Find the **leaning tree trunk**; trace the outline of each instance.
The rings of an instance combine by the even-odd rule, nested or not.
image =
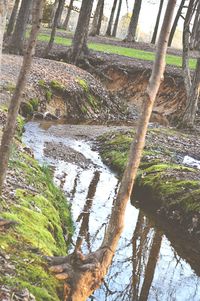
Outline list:
[[[3,36],[5,28],[6,22],[6,18],[8,7],[8,0],[4,0],[0,2],[0,68],[1,66],[2,49],[3,40]]]
[[[179,19],[181,16],[184,5],[186,0],[182,0],[180,4],[175,18],[174,21],[170,34],[168,45],[169,46],[171,46],[173,39],[177,26]]]
[[[99,21],[102,6],[102,2],[103,4],[104,0],[98,0],[98,1],[95,12],[91,28],[89,35],[92,36],[98,35],[97,34],[97,33]]]
[[[136,0],[134,4],[133,10],[130,23],[129,26],[127,35],[125,39],[123,40],[126,42],[135,42],[136,38],[136,33],[139,17],[140,12],[141,8],[142,0]]]
[[[119,18],[121,10],[122,2],[122,0],[119,0],[118,9],[114,25],[112,33],[113,38],[114,37],[116,37],[118,24],[119,22]]]
[[[93,0],[82,0],[82,4],[81,7],[78,21],[74,36],[72,43],[72,49],[70,55],[70,61],[75,64],[76,64],[78,59],[88,51],[87,44],[87,39],[89,27],[90,18],[92,10],[93,2]]]
[[[32,61],[35,49],[37,35],[39,30],[42,17],[43,0],[35,0],[33,7],[33,23],[28,44],[27,49],[24,56],[23,62],[17,82],[15,90],[9,106],[7,121],[2,137],[0,149],[0,193],[2,193],[3,186],[6,175],[11,146],[15,131],[16,125],[16,121],[20,105],[22,95],[31,66]]]
[[[85,301],[102,282],[104,276],[105,276],[110,265],[118,244],[118,242],[124,227],[125,211],[127,203],[131,195],[133,186],[145,143],[145,138],[151,113],[164,71],[165,67],[165,58],[167,49],[167,45],[174,8],[175,8],[176,0],[169,0],[168,3],[158,44],[157,52],[150,80],[144,97],[144,108],[139,123],[136,135],[131,145],[128,161],[116,199],[113,206],[111,215],[107,227],[102,244],[98,250],[85,256],[81,252],[80,250],[66,257],[48,258],[52,266],[51,266],[50,270],[56,274],[57,279],[65,280],[64,295],[64,301]]]
[[[95,34],[100,35],[101,26],[103,17],[104,7],[104,0],[102,2],[100,13],[98,22],[97,27],[97,33]]]
[[[20,0],[15,0],[15,3],[11,14],[7,28],[6,35],[7,37],[11,36],[12,33],[14,28],[15,22],[17,17],[18,7],[19,9]]]
[[[70,4],[69,4],[66,17],[63,24],[63,28],[67,30],[70,17],[73,6],[73,4],[74,0],[70,0]]]
[[[26,29],[30,12],[32,1],[33,0],[22,0],[18,16],[16,23],[15,28],[13,33],[9,44],[8,47],[9,52],[17,54],[22,54],[24,49],[24,42]]]
[[[112,25],[113,23],[114,15],[116,8],[118,0],[114,0],[110,16],[107,29],[106,31],[106,35],[109,36],[111,36]]]
[[[59,0],[58,6],[55,14],[54,21],[53,21],[51,34],[49,42],[44,52],[44,56],[46,57],[48,55],[52,48],[54,42],[56,31],[56,27],[57,29],[58,25],[60,13],[61,12],[63,8],[63,3],[66,1],[64,0]]]
[[[153,44],[155,44],[158,30],[159,25],[160,21],[161,14],[163,6],[164,0],[160,0],[159,10],[158,13],[155,26],[154,29],[154,30],[151,42]]]

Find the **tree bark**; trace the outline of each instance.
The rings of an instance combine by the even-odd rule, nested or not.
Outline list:
[[[8,6],[8,0],[5,0],[0,2],[0,72],[1,70],[1,64],[2,52],[3,40],[3,36],[5,28],[6,22],[6,18]]]
[[[10,151],[11,146],[15,131],[17,117],[20,105],[21,99],[22,94],[26,83],[26,80],[30,70],[34,52],[35,48],[37,35],[39,30],[42,17],[43,0],[35,0],[33,8],[33,23],[28,44],[27,49],[24,56],[23,62],[17,82],[15,91],[11,100],[8,112],[7,121],[2,137],[0,149],[0,193],[2,193],[3,185],[6,175]]]
[[[107,29],[106,31],[106,35],[109,36],[111,36],[112,25],[113,23],[114,15],[116,8],[118,0],[114,0],[110,16]]]
[[[17,17],[18,7],[19,9],[20,0],[15,0],[15,3],[11,14],[7,28],[6,35],[7,37],[11,36],[12,33],[14,28],[15,22]]]
[[[44,56],[46,57],[48,55],[52,48],[54,42],[56,31],[56,29],[58,26],[59,19],[60,13],[63,8],[63,4],[65,1],[66,0],[62,1],[64,0],[59,0],[58,6],[56,11],[55,16],[53,21],[51,34],[49,42],[44,52]]]
[[[121,12],[122,0],[119,0],[118,9],[114,25],[112,33],[113,38],[114,37],[116,37],[118,24],[119,20],[120,12]]]
[[[55,16],[56,11],[58,6],[59,0],[55,0],[55,2],[54,2],[51,14],[51,20],[49,24],[50,29],[51,28],[53,24]]]
[[[72,43],[72,50],[70,54],[70,59],[72,63],[76,64],[81,55],[86,53],[88,51],[87,44],[87,39],[89,27],[90,18],[92,10],[93,2],[93,0],[83,0],[82,3],[81,7],[78,21],[74,36]]]
[[[132,193],[132,189],[136,176],[137,170],[139,166],[145,142],[145,138],[151,113],[164,71],[165,67],[165,58],[167,49],[167,45],[174,8],[175,8],[176,0],[169,0],[168,3],[158,43],[158,47],[156,57],[153,68],[152,73],[146,92],[143,111],[140,119],[136,135],[131,145],[128,161],[116,199],[114,202],[112,212],[107,227],[101,247],[96,251],[85,256],[80,252],[76,252],[66,257],[48,258],[52,266],[50,270],[56,274],[57,279],[65,280],[64,299],[66,301],[85,301],[102,282],[103,278],[106,274],[116,250],[119,239],[123,230],[126,206]]]
[[[153,44],[155,44],[158,30],[159,25],[160,21],[161,14],[163,6],[164,0],[160,0],[160,3],[157,17],[156,22],[154,29],[154,30],[151,42]]]
[[[127,35],[125,39],[123,40],[126,42],[135,42],[136,38],[136,33],[139,17],[140,12],[141,8],[142,0],[135,0],[135,1],[131,18],[129,26]]]
[[[200,49],[200,2],[199,2],[197,7],[195,17],[193,26],[190,40],[190,49],[192,50],[196,50]]]
[[[73,8],[73,4],[74,0],[70,0],[70,2],[67,13],[65,20],[63,24],[63,28],[67,30],[70,17],[72,8]]]
[[[61,7],[60,7],[58,16],[57,25],[58,28],[62,28],[62,15],[64,8],[65,4],[65,0],[62,0],[61,3]],[[60,1],[59,2],[60,4]]]
[[[102,2],[103,4],[104,0],[98,0],[98,1],[95,12],[92,24],[90,34],[88,35],[92,36],[96,36],[97,35],[98,27],[100,16],[101,11],[102,7]]]
[[[102,2],[102,4],[99,17],[97,28],[97,33],[95,34],[100,35],[101,26],[103,17],[104,7],[104,0]]]
[[[32,0],[22,0],[18,16],[13,34],[12,35],[8,48],[9,52],[17,54],[22,54],[24,49],[24,45],[25,33],[27,25],[30,12],[31,4],[32,4]]]
[[[183,6],[184,8],[185,0],[182,0],[179,6],[179,9],[178,10],[175,18],[174,21],[170,34],[168,45],[169,46],[171,46],[173,39],[177,26],[178,22],[182,12]]]

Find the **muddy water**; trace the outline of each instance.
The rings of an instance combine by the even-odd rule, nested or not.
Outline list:
[[[198,252],[187,245],[186,241],[179,241],[171,235],[169,240],[163,231],[148,214],[134,207],[129,204],[126,213],[126,219],[125,228],[112,264],[104,283],[101,288],[94,293],[88,300],[107,301],[173,301],[200,301],[200,258]],[[74,243],[82,244],[82,248],[85,253],[94,250],[100,246],[111,210],[113,201],[117,191],[119,183],[117,175],[112,172],[102,162],[97,152],[92,149],[92,143],[90,139],[101,133],[111,129],[99,126],[63,125],[55,125],[48,123],[39,124],[30,122],[26,126],[26,130],[23,137],[24,142],[33,149],[35,156],[40,162],[51,165],[54,169],[55,182],[64,190],[72,206],[72,212],[76,229],[73,239]]]

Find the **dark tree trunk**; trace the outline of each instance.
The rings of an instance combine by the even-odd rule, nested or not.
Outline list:
[[[109,36],[111,36],[112,25],[113,23],[114,15],[116,8],[118,0],[114,0],[110,16],[107,29],[106,31],[106,35]]]
[[[103,4],[104,0],[98,0],[98,1],[95,12],[93,20],[91,29],[90,34],[90,36],[95,36],[97,34],[98,28],[99,20],[101,16],[100,15],[102,7],[102,2]]]
[[[195,50],[193,49],[197,50],[200,49],[200,2],[199,2],[197,7],[195,17],[193,26],[190,40],[190,49]]]
[[[112,33],[113,38],[114,37],[116,37],[118,24],[119,22],[119,18],[121,10],[122,2],[122,0],[119,0],[118,9],[114,25]]]
[[[159,10],[158,13],[155,26],[154,29],[154,30],[151,42],[153,44],[155,44],[158,30],[159,25],[160,21],[161,14],[163,6],[164,0],[160,0]]]
[[[102,20],[103,18],[104,4],[104,0],[102,2],[102,4],[99,17],[97,28],[97,33],[95,34],[99,35],[100,33]]]
[[[132,14],[131,19],[129,26],[127,35],[124,41],[131,42],[135,42],[136,38],[136,33],[139,17],[140,12],[141,8],[142,0],[135,0],[135,1]]]
[[[72,8],[73,8],[73,4],[74,0],[70,0],[70,2],[67,13],[66,17],[63,24],[63,28],[67,30],[70,17]]]
[[[52,8],[51,16],[51,20],[49,24],[49,27],[52,27],[54,20],[56,11],[58,6],[59,0],[55,0],[55,1]]]
[[[65,1],[66,0],[62,1],[64,0],[59,0],[58,6],[55,14],[54,20],[52,26],[51,36],[48,44],[44,52],[44,57],[45,55],[46,57],[51,50],[54,42],[56,31],[57,26],[58,28],[58,24],[60,13],[60,12],[63,8],[63,4]]]
[[[72,50],[71,52],[70,59],[72,63],[76,64],[81,55],[86,53],[88,51],[87,44],[87,39],[89,27],[90,18],[92,10],[93,2],[93,0],[82,0],[82,4],[81,7],[78,21],[76,29],[72,43]]]
[[[182,0],[179,6],[179,9],[178,10],[175,18],[174,21],[170,34],[168,45],[169,46],[171,46],[173,39],[177,26],[178,22],[182,12],[183,6],[184,8],[185,0]]]
[[[33,0],[22,0],[18,16],[13,34],[12,35],[9,45],[9,52],[17,54],[22,54],[24,49],[24,42],[26,29],[29,17],[32,1]]]
[[[65,4],[65,0],[62,0],[61,2],[62,2],[60,7],[58,16],[57,25],[58,28],[62,28],[62,15],[64,8]],[[59,5],[60,3],[60,2],[59,0]]]
[[[17,82],[15,91],[11,100],[8,112],[7,121],[2,137],[0,149],[0,193],[2,193],[3,184],[5,179],[8,163],[12,141],[15,132],[16,122],[21,100],[21,97],[26,83],[27,77],[30,71],[32,61],[36,43],[37,35],[39,30],[42,17],[43,0],[35,0],[33,7],[33,23],[28,44],[27,49],[24,56],[23,62]]]
[[[12,33],[14,28],[15,23],[17,16],[17,14],[19,6],[20,0],[16,0],[11,14],[7,28],[6,35],[7,37],[11,36]]]

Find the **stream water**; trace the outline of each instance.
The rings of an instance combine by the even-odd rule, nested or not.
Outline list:
[[[200,301],[200,260],[198,252],[189,247],[186,241],[167,237],[174,237],[165,233],[154,221],[149,215],[129,204],[126,211],[125,228],[112,264],[103,284],[88,300],[107,301],[174,301]],[[76,229],[73,239],[74,243],[78,240],[83,242],[82,249],[86,253],[100,246],[111,210],[113,201],[118,188],[119,182],[117,175],[104,165],[98,153],[93,150],[91,141],[86,138],[88,132],[91,137],[101,132],[105,131],[105,127],[101,126],[62,125],[45,123],[28,122],[23,137],[24,143],[32,149],[36,159],[43,163],[51,165],[54,170],[54,176],[56,184],[61,186],[72,206],[72,213]]]

